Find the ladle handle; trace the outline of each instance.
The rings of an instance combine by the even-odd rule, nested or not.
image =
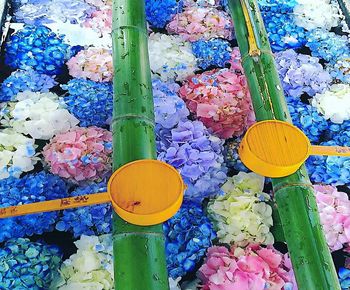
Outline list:
[[[8,207],[0,208],[0,218],[5,218],[24,215],[38,213],[74,208],[92,205],[110,202],[110,198],[107,192],[99,193],[71,197],[34,203]]]
[[[335,156],[339,156],[350,157],[350,147],[334,146],[319,146],[315,145],[317,146],[311,146],[311,155],[320,155]]]

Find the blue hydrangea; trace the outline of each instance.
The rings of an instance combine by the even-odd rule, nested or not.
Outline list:
[[[70,231],[74,233],[74,237],[79,237],[83,234],[88,235],[99,235],[109,233],[111,232],[111,225],[112,209],[110,203],[96,205],[64,210],[62,215],[59,221],[56,225],[56,229],[60,231]],[[71,196],[78,196],[85,195],[102,192],[107,192],[106,183],[99,183],[97,184],[92,184],[77,188],[76,190],[72,192]]]
[[[239,138],[235,139],[227,140],[224,146],[224,153],[225,163],[228,168],[231,169],[238,171],[249,172],[249,169],[244,165],[240,159],[238,152],[238,149],[241,142],[241,138]]]
[[[192,43],[192,49],[193,53],[197,59],[197,64],[200,68],[205,69],[212,66],[219,67],[223,67],[227,64],[231,57],[231,53],[232,49],[231,50],[230,44],[227,40],[219,39],[212,39],[208,40],[200,40]]]
[[[310,48],[312,56],[323,58],[327,62],[334,63],[338,59],[342,57],[350,56],[350,47],[349,38],[344,35],[338,35],[333,32],[329,32],[322,29],[315,29],[310,31],[307,35],[307,41],[306,46]]]
[[[15,96],[20,92],[23,92],[28,90],[34,92],[49,92],[49,90],[57,84],[57,83],[52,76],[41,74],[31,69],[27,70],[18,70],[13,72],[10,76],[5,79],[1,85],[0,90],[0,101],[4,102],[5,101],[13,101]]]
[[[62,198],[67,196],[67,187],[64,181],[59,177],[42,171],[36,174],[28,174],[19,179],[17,178],[10,177],[6,179],[0,180],[0,208],[12,206]],[[54,229],[54,225],[58,217],[58,212],[47,212],[16,217],[0,219],[0,243],[11,238],[19,238],[50,231]]]
[[[146,19],[151,25],[156,28],[164,28],[165,26],[171,19],[175,14],[182,12],[183,6],[183,0],[145,0]]]
[[[180,87],[179,85],[173,82],[163,82],[157,79],[152,81],[154,101],[155,121],[157,126],[161,126],[165,128],[171,128],[177,125],[180,120],[186,120],[189,114],[189,112],[184,101],[177,95],[177,93]]]
[[[350,84],[350,57],[346,57],[339,59],[335,61],[332,61],[332,63],[327,64],[327,69],[332,77],[340,81],[340,82]]]
[[[217,237],[210,220],[205,215],[200,204],[189,202],[184,202],[178,212],[169,220],[163,224],[166,240],[166,247],[167,261],[169,276],[175,279],[194,271],[197,263],[200,262],[206,251],[212,244],[212,240]]]
[[[288,98],[288,107],[290,114],[292,118],[293,124],[303,131],[310,140],[311,142],[315,143],[319,143],[321,135],[328,129],[328,122],[319,114],[315,108],[310,105],[305,104],[298,99],[294,99]]]
[[[63,67],[65,63],[71,56],[69,45],[65,43],[63,36],[58,35],[45,26],[34,26],[26,25],[11,36],[5,47],[5,63],[15,69],[26,69],[31,68],[36,70],[37,72],[49,75],[56,75],[62,72]]]
[[[180,121],[178,125],[171,130],[160,127],[156,128],[157,145],[158,149],[158,159],[163,161],[173,166],[178,169],[188,187],[185,193],[185,198],[191,200],[196,200],[200,201],[207,197],[216,195],[222,193],[221,186],[226,180],[226,175],[227,169],[224,164],[223,151],[223,141],[213,135],[210,134],[202,122],[198,121]]]
[[[62,257],[61,251],[58,247],[37,242],[32,242],[28,239],[19,238],[7,241],[0,249],[0,289],[17,290],[27,289],[34,290],[42,290],[49,289],[51,282],[56,274],[61,263]]]
[[[111,83],[101,83],[83,79],[72,79],[65,85],[60,85],[63,89],[69,91],[64,99],[68,109],[74,116],[80,120],[80,126],[86,127],[91,126],[105,127],[109,123],[112,116],[113,108],[113,88]]]
[[[342,267],[339,270],[338,274],[339,278],[340,285],[342,290],[346,290],[350,289],[350,269],[349,269]]]
[[[338,144],[342,144],[342,146],[350,146],[350,120],[345,120],[342,124],[338,124],[332,123],[329,119],[328,121],[329,127],[327,139],[332,140]]]

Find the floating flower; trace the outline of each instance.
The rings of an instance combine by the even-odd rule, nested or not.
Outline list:
[[[14,239],[6,242],[0,249],[0,269],[1,273],[0,278],[0,288],[5,289],[31,289],[35,290],[42,289],[48,289],[49,286],[58,269],[61,262],[62,256],[60,249],[58,247],[37,242],[32,242],[28,239]]]
[[[10,126],[14,128],[17,132],[30,135],[33,139],[42,139],[47,140],[51,138],[56,134],[68,131],[71,128],[76,126],[80,121],[67,111],[58,96],[52,93],[38,93],[27,91],[18,94],[15,98],[16,102],[10,105],[9,114],[9,120],[2,120],[3,125]]]
[[[201,39],[203,40],[207,40],[211,38],[222,38],[231,40],[233,35],[233,25],[230,16],[226,12],[212,8],[190,7],[186,7],[182,13],[175,15],[171,21],[166,27],[167,31],[171,34],[178,34],[185,40],[193,42]]]
[[[273,224],[271,207],[267,203],[270,199],[269,195],[262,192],[264,184],[264,178],[253,173],[240,172],[239,174],[228,179],[222,188],[225,194],[217,197],[209,202],[208,207],[209,216],[216,228],[219,241],[223,243],[234,244],[240,246],[245,246],[250,243],[258,243],[268,245],[273,244],[274,240],[273,236],[270,232],[270,228]]]
[[[206,127],[221,138],[228,138],[241,135],[255,120],[248,88],[245,76],[228,69],[216,70],[208,71],[188,78],[180,89],[179,94],[185,101],[191,113],[195,113],[199,120],[203,122]]]
[[[312,106],[316,108],[318,112],[322,114],[325,119],[330,119],[332,122],[340,124],[346,120],[350,120],[350,85],[342,84],[336,84],[331,86],[329,90],[325,91],[323,94],[316,94],[313,98],[311,102]]]
[[[111,8],[112,6],[112,0],[83,0],[87,3],[96,7],[100,9],[104,9],[108,7]]]
[[[339,58],[336,62],[327,65],[327,69],[332,77],[343,83],[350,84],[350,57]]]
[[[91,16],[89,15],[96,9],[81,0],[70,1],[68,0],[43,0],[39,1],[35,1],[20,6],[14,13],[15,21],[32,25],[41,25],[54,22],[68,22],[74,24],[81,23],[85,18]]]
[[[61,73],[65,62],[70,56],[70,50],[68,44],[65,44],[63,36],[55,34],[48,28],[44,26],[30,26],[28,25],[11,35],[9,40],[6,44],[5,53],[5,60],[6,64],[15,69],[25,69],[32,68],[38,72],[50,75],[55,75]]]
[[[206,197],[221,193],[220,186],[226,181],[226,169],[223,164],[224,159],[222,154],[223,148],[223,142],[218,138],[210,134],[200,121],[180,121],[178,125],[171,130],[167,129],[157,129],[158,159],[167,163],[175,167],[181,174],[188,187],[185,193],[185,198],[192,200],[201,200]]]
[[[184,102],[177,94],[180,87],[179,85],[173,82],[163,82],[159,80],[152,80],[153,92],[154,99],[155,121],[157,125],[162,127],[170,129],[177,125],[181,120],[184,121],[188,118],[189,112]]]
[[[196,59],[192,52],[190,44],[184,41],[178,36],[171,36],[159,33],[152,33],[149,38],[148,47],[149,49],[150,65],[153,75],[164,81],[171,80],[176,80],[181,81],[188,76],[193,74],[196,69]]]
[[[112,81],[113,77],[113,73],[112,54],[110,50],[103,48],[97,48],[89,47],[88,49],[78,52],[76,56],[72,57],[67,63],[70,75],[77,78],[88,79],[92,80],[96,82],[108,82]]]
[[[231,55],[231,57],[229,61],[228,61],[230,65],[230,69],[236,71],[234,72],[239,73],[244,74],[244,70],[242,66],[240,51],[238,47],[234,47],[232,50]]]
[[[42,171],[36,174],[28,174],[19,179],[11,177],[6,179],[0,180],[0,207],[6,207],[45,201],[66,197],[67,195],[67,187],[64,181],[59,177]],[[40,234],[53,230],[59,213],[60,212],[50,212],[0,219],[0,225],[1,229],[0,236],[0,243],[10,238],[16,238],[30,236],[34,234]]]
[[[67,95],[64,97],[64,101],[69,111],[80,120],[80,126],[90,126],[92,125],[101,127],[105,127],[109,122],[112,116],[113,106],[113,88],[111,83],[97,83],[89,80],[79,79],[74,79],[69,81],[66,85],[60,85],[63,89],[68,91]]]
[[[65,133],[58,134],[44,147],[43,152],[45,159],[49,166],[51,172],[65,178],[70,178],[76,181],[93,180],[102,180],[111,170],[112,133],[102,128],[94,127],[83,128],[77,127]]]
[[[111,220],[112,214],[111,203],[97,205],[64,210],[62,216],[59,221],[56,225],[56,229],[60,231],[70,231],[74,233],[74,237],[79,237],[84,234],[85,235],[99,235],[109,233],[111,232]],[[79,187],[71,193],[71,196],[83,196],[95,193],[106,192],[107,190],[105,183],[101,183],[97,184],[93,183],[82,187]]]
[[[313,96],[317,93],[323,93],[328,87],[332,80],[332,79],[328,72],[324,70],[318,58],[296,53],[292,49],[277,53],[275,58],[278,71],[284,90],[288,96],[295,98],[299,98],[303,93],[307,93],[309,96]]]
[[[29,138],[20,133],[8,128],[0,131],[0,180],[12,176],[18,178],[22,173],[30,171],[34,169],[34,165],[37,163],[38,159],[36,156],[36,147],[34,143],[34,139]]]
[[[228,168],[233,170],[240,171],[248,172],[249,170],[242,162],[240,159],[238,151],[239,146],[241,142],[241,138],[238,138],[234,139],[230,139],[225,142],[224,149],[225,147],[224,153],[225,163]]]
[[[315,2],[307,0],[297,0],[298,4],[294,8],[293,15],[296,23],[307,30],[313,30],[311,29],[321,28],[328,31],[332,28],[338,26],[342,15],[339,14],[339,4],[333,1],[327,0],[323,0]]]
[[[329,128],[328,123],[317,111],[315,108],[310,105],[305,104],[298,99],[292,99],[288,98],[288,108],[294,125],[303,131],[310,140],[311,142],[315,143],[319,143],[321,139],[321,135]]]
[[[197,59],[197,63],[200,68],[205,69],[212,66],[219,67],[225,67],[225,66],[231,58],[231,52],[232,50],[228,41],[221,39],[212,39],[208,40],[200,40],[192,43],[192,49],[194,54]]]
[[[210,221],[205,215],[200,204],[189,202],[184,202],[178,212],[169,220],[163,224],[166,240],[166,249],[168,270],[170,277],[177,278],[194,271],[196,265],[202,258],[205,254],[206,249],[212,245],[212,241],[216,236]]]
[[[77,248],[77,253],[73,254],[69,259],[65,260],[59,270],[60,276],[55,279],[52,283],[50,289],[67,290],[74,290],[78,289],[95,290],[99,289],[110,290],[114,289],[113,272],[113,256],[112,251],[113,243],[111,235],[91,236],[82,235],[80,239],[74,243]]]
[[[340,285],[342,290],[348,290],[350,286],[350,269],[342,267],[339,270],[338,274],[339,278]]]
[[[336,187],[319,185],[314,186],[315,193],[318,209],[320,215],[322,226],[328,245],[332,252],[343,248],[343,246],[349,245],[350,241],[350,203],[349,198],[347,194],[343,192],[339,192]]]
[[[14,71],[11,75],[4,80],[0,87],[0,101],[8,101],[12,100],[13,101],[16,95],[21,92],[27,91],[38,92],[42,92],[47,93],[53,87],[54,87],[57,83],[52,76],[41,74],[31,69],[27,70],[18,70]]]
[[[112,31],[112,8],[109,6],[105,6],[101,8],[100,9],[100,10],[95,11],[92,13],[90,18],[86,19],[84,23],[82,25],[85,27],[91,28],[97,32],[102,36],[106,34],[110,34]]]
[[[329,32],[322,29],[314,29],[308,33],[306,46],[310,48],[312,56],[323,58],[327,62],[333,62],[343,57],[350,56],[350,49],[349,38],[343,34],[342,36],[338,35],[333,32]]]
[[[181,12],[183,7],[183,0],[161,0],[163,1],[155,0],[146,0],[145,2],[146,18],[149,23],[154,27],[159,28],[164,28],[167,23],[169,22],[174,15]]]
[[[295,279],[291,264],[287,255],[283,255],[271,246],[264,249],[258,245],[250,245],[244,249],[232,247],[229,251],[226,247],[213,247],[209,248],[204,265],[199,270],[198,275],[202,281],[202,290],[219,289],[240,289],[249,290],[278,289],[296,289]]]

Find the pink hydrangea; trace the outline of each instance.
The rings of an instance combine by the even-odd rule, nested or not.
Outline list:
[[[202,39],[207,40],[211,38],[224,38],[230,40],[232,39],[233,31],[233,25],[230,16],[226,12],[218,10],[214,8],[187,7],[182,13],[175,15],[171,21],[166,27],[167,31],[171,34],[178,34],[182,36],[184,40],[193,42]]]
[[[198,275],[202,282],[202,290],[230,290],[234,289],[245,290],[260,290],[269,289],[273,290],[286,289],[297,289],[291,264],[287,255],[283,255],[272,247],[263,248],[258,245],[250,245],[244,249],[242,248],[232,248],[229,250],[224,247],[212,247],[208,249],[207,257],[205,262],[199,270]]]
[[[244,72],[241,61],[241,56],[240,51],[238,47],[234,47],[232,50],[231,55],[231,59],[228,61],[230,65],[231,70],[235,70],[235,71],[243,74]]]
[[[70,59],[67,63],[70,75],[77,78],[89,79],[98,82],[108,82],[112,81],[113,75],[113,71],[112,54],[110,50],[103,48],[95,48],[91,47],[81,51],[75,56]]]
[[[96,11],[92,13],[91,18],[86,19],[86,20],[83,24],[84,28],[85,27],[91,28],[97,32],[102,36],[104,34],[110,34],[112,31],[112,11],[111,7],[107,6],[103,7],[105,8]]]
[[[314,186],[318,210],[320,214],[321,221],[325,235],[328,245],[332,251],[335,251],[343,248],[343,246],[349,249],[350,239],[350,202],[347,193],[337,191],[337,188],[332,186],[326,185],[316,185]]]
[[[67,132],[57,135],[44,147],[43,152],[44,157],[50,168],[51,172],[65,178],[70,178],[76,181],[91,180],[100,180],[106,176],[111,170],[112,136],[111,132],[101,128],[95,127],[90,127],[86,128],[76,127]]]
[[[241,135],[255,120],[252,108],[251,100],[245,76],[230,69],[216,69],[211,71],[207,71],[201,74],[195,75],[188,78],[180,89],[179,94],[185,101],[190,111],[195,114],[200,121],[215,134],[222,138],[228,138]]]

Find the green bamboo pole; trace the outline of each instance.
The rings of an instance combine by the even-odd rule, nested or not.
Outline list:
[[[146,26],[144,7],[144,0],[113,0],[113,30],[112,34],[113,42],[114,84],[114,104],[112,128],[113,136],[113,169],[115,170],[125,164],[135,160],[156,158],[156,151],[154,131],[154,110],[148,52],[148,38]],[[162,225],[143,227],[130,224],[123,220],[114,213],[113,222],[114,273],[116,290],[169,290],[165,253],[165,243]]]
[[[349,0],[338,0],[338,2],[343,13],[345,18],[345,20],[348,26],[350,27],[350,4]]]
[[[287,243],[298,285],[300,290],[336,290],[340,288],[333,262],[322,230],[312,187],[306,170],[303,165],[297,172],[287,177],[272,180],[276,202],[285,238]],[[229,7],[233,18],[236,36],[242,56],[242,63],[247,79],[257,120],[277,119],[291,122],[283,92],[265,29],[256,0],[229,0]]]

